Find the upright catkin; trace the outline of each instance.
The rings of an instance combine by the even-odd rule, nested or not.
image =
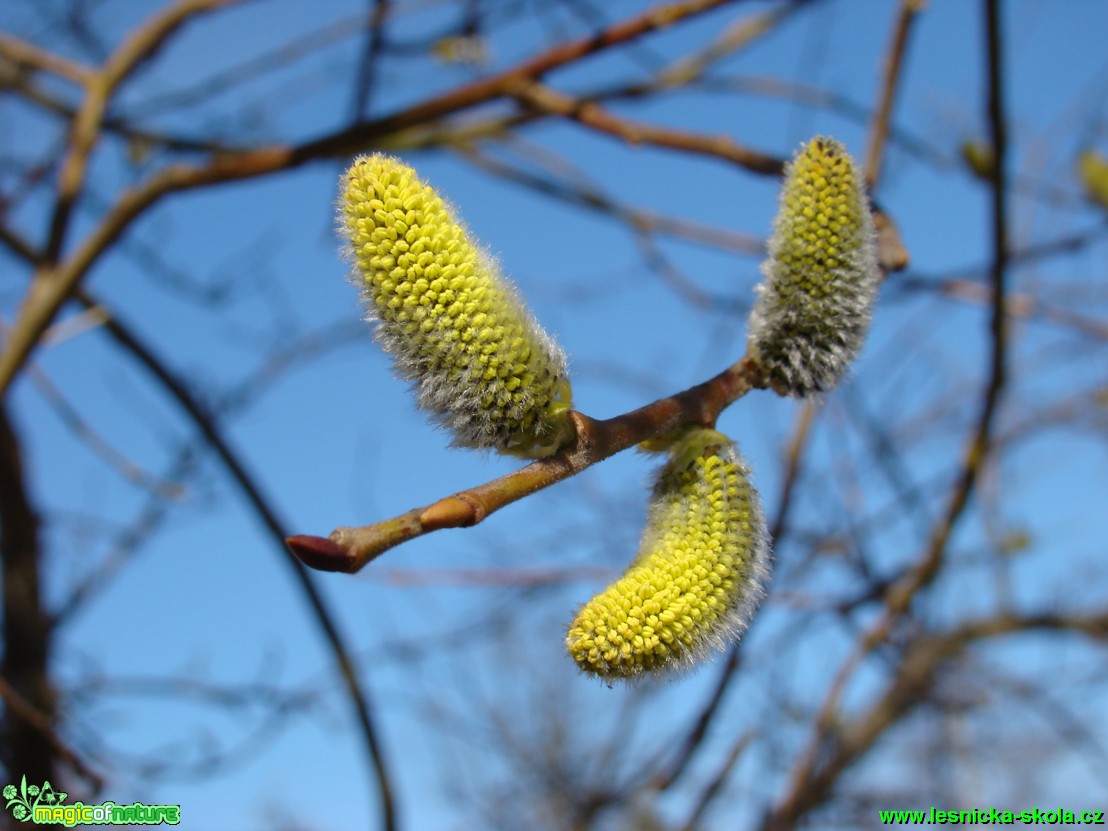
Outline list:
[[[362,288],[370,319],[376,321],[376,339],[393,358],[395,370],[415,385],[419,406],[454,434],[452,444],[538,459],[554,452],[573,436],[567,413],[572,404],[565,356],[524,307],[514,288],[501,276],[495,262],[476,245],[439,195],[400,160],[381,154],[356,158],[343,178],[339,225],[349,240],[355,280]]]
[[[762,508],[747,467],[732,440],[714,430],[693,427],[673,443],[653,489],[646,527],[637,557],[625,574],[582,607],[569,627],[566,642],[570,654],[582,670],[606,679],[634,678],[693,666],[711,648],[724,649],[741,634],[762,594],[769,564],[769,545]]]
[[[763,267],[764,280],[756,289],[757,297],[749,319],[748,349],[772,387],[783,394],[801,397],[836,387],[861,348],[871,319],[873,302],[880,280],[873,223],[860,172],[842,144],[828,137],[815,137],[801,149],[786,170],[779,209]]]

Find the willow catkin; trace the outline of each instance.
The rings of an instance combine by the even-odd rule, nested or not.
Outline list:
[[[772,387],[783,394],[801,397],[833,388],[841,380],[864,342],[880,277],[876,255],[874,227],[860,172],[842,144],[832,139],[818,136],[805,145],[787,168],[779,208],[763,271],[765,280],[756,288],[757,298],[749,319],[748,348]]]
[[[629,678],[693,666],[710,648],[723,649],[740,635],[762,593],[769,562],[768,539],[759,497],[750,480],[750,472],[731,440],[715,430],[694,427],[674,442],[653,490],[648,517],[638,556],[625,574],[583,606],[570,626],[566,640],[569,652],[581,669],[606,679]]]
[[[453,444],[537,458],[553,453],[572,436],[567,415],[572,401],[564,354],[527,311],[514,289],[500,274],[496,265],[473,241],[438,194],[401,161],[383,154],[356,158],[344,177],[339,222],[349,241],[356,281],[361,285],[379,343],[392,355],[396,372],[415,384],[419,406],[453,433]]]

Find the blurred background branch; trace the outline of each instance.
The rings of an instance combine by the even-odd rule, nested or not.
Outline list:
[[[1091,717],[1105,702],[1104,436],[1108,434],[1108,220],[1089,173],[1107,149],[1101,7],[1048,14],[1032,3],[687,0],[670,4],[351,0],[339,4],[10,0],[0,11],[0,557],[3,581],[0,754],[8,782],[49,780],[78,798],[180,802],[190,823],[266,828],[536,828],[572,831],[876,827],[876,809],[1103,804],[1108,735]],[[718,419],[751,459],[773,529],[776,573],[763,608],[740,644],[699,673],[666,685],[605,689],[576,676],[560,644],[573,608],[625,568],[642,525],[648,462],[625,452],[504,509],[478,527],[413,538],[402,563],[374,562],[357,577],[311,575],[282,548],[287,531],[384,517],[520,473],[506,461],[450,452],[411,407],[360,318],[330,231],[338,167],[354,152],[400,152],[446,194],[568,348],[580,412],[615,426],[649,402],[662,402],[605,445],[625,447],[678,412],[663,402],[738,361],[783,159],[816,133],[834,134],[865,160],[887,276],[870,341],[850,384],[821,400],[797,405],[768,394],[690,402],[682,417]]]

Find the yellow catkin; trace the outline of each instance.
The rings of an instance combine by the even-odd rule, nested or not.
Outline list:
[[[859,170],[843,146],[833,139],[818,136],[802,147],[786,171],[780,205],[763,270],[765,278],[756,290],[757,298],[749,319],[748,344],[751,356],[760,364],[772,387],[785,395],[804,396],[833,388],[839,382],[864,342],[880,277],[876,256],[874,227]]]
[[[758,495],[750,480],[750,473],[731,440],[717,431],[694,427],[674,442],[654,488],[639,553],[626,574],[583,606],[570,626],[566,641],[569,652],[581,669],[606,679],[631,678],[693,666],[710,648],[722,649],[739,637],[762,593],[769,560],[767,533]]]
[[[383,154],[355,158],[343,180],[339,225],[349,240],[356,281],[362,288],[371,319],[375,320],[377,339],[392,356],[397,373],[415,383],[419,405],[453,433],[456,446],[490,449],[536,459],[554,453],[572,434],[567,414],[572,402],[564,354],[526,310],[513,287],[500,275],[496,265],[471,239],[443,200],[403,162]]]

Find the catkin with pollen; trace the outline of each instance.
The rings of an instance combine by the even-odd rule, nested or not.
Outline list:
[[[571,436],[571,391],[563,352],[528,313],[513,287],[501,276],[494,262],[474,244],[442,199],[406,165],[391,156],[375,155],[356,158],[344,176],[339,225],[349,240],[356,280],[362,287],[371,319],[376,320],[378,341],[393,358],[396,372],[415,383],[419,406],[453,433],[453,445],[493,450],[536,459],[557,451]]]
[[[630,678],[693,666],[710,648],[723,649],[740,635],[762,593],[769,562],[768,536],[758,494],[751,483],[749,471],[731,440],[715,430],[693,428],[674,441],[654,488],[639,553],[626,574],[583,606],[569,628],[566,643],[570,654],[582,670],[606,679]]]
[[[748,345],[751,357],[760,365],[769,384],[780,393],[800,397],[832,389],[841,380],[864,342],[880,277],[876,255],[874,226],[859,170],[841,143],[829,138],[816,137],[803,147],[787,168],[779,208],[763,268],[764,280],[756,289],[757,297],[749,319]]]

